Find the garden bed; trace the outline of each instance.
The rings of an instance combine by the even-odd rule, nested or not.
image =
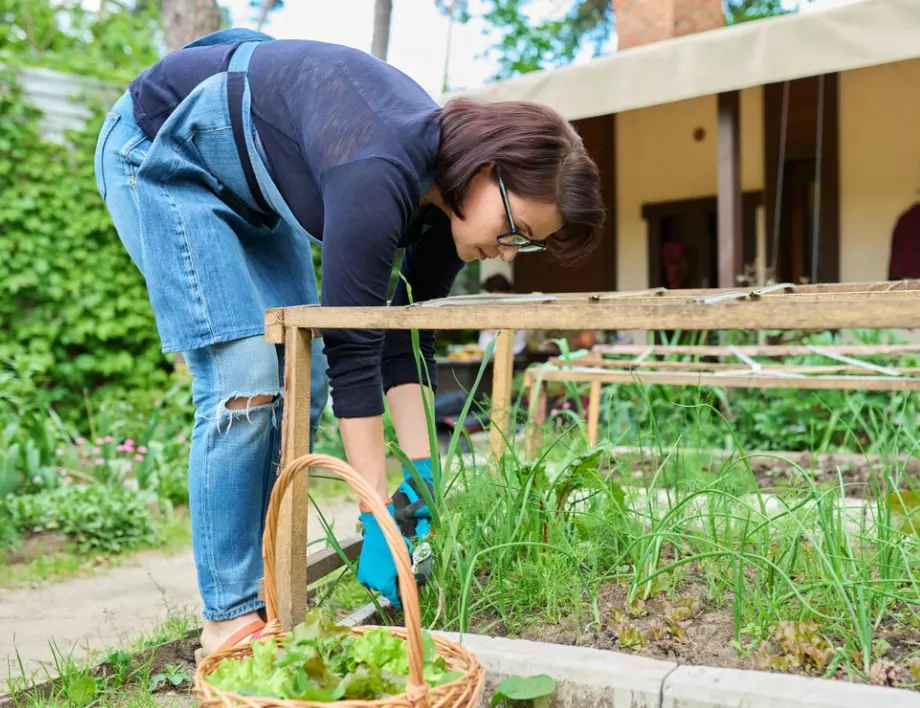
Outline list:
[[[762,491],[780,491],[791,488],[803,489],[812,483],[821,486],[843,484],[849,497],[864,498],[871,493],[873,483],[887,483],[890,477],[888,470],[897,470],[898,487],[903,490],[920,487],[920,458],[913,455],[890,455],[843,453],[819,453],[788,451],[741,451],[685,449],[643,449],[632,447],[613,447],[608,451],[615,464],[613,468],[614,479],[631,484],[653,480],[658,471],[663,471],[656,483],[663,487],[676,481],[681,471],[697,476],[702,475],[713,479],[727,473],[741,480],[753,480]]]
[[[534,624],[512,633],[496,618],[476,618],[471,623],[470,632],[569,646],[581,646],[622,652],[689,665],[723,668],[769,671],[915,689],[920,685],[920,643],[916,639],[916,630],[911,631],[889,624],[881,626],[875,634],[878,658],[874,658],[868,679],[847,670],[835,648],[841,646],[840,637],[826,636],[815,622],[787,621],[777,626],[758,650],[749,639],[746,645],[734,641],[734,615],[731,599],[726,593],[718,603],[708,598],[707,579],[700,573],[694,573],[686,578],[678,591],[670,595],[663,593],[646,601],[628,602],[626,587],[606,584],[599,589],[598,602],[602,627],[583,626],[575,618],[553,624]]]

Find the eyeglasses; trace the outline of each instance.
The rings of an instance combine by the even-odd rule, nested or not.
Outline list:
[[[515,225],[511,210],[508,194],[501,176],[498,164],[494,169],[505,210],[509,226],[508,232],[498,236],[497,241],[504,246],[516,247],[521,253],[534,252],[538,252],[546,250],[545,242],[532,240],[523,234]]]

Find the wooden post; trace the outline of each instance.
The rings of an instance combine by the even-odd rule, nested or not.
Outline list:
[[[276,582],[278,591],[279,617],[283,630],[288,631],[304,620],[307,608],[307,553],[308,473],[303,473],[292,484],[283,499],[279,518],[276,553]],[[285,326],[285,360],[281,458],[282,467],[309,451],[312,330]]]
[[[513,348],[514,330],[500,330],[496,337],[496,345],[494,349],[494,361],[490,416],[492,421],[490,433],[490,447],[496,458],[500,458],[506,447],[505,436],[511,437],[512,433],[511,416],[511,401],[513,370]]]
[[[587,433],[589,446],[593,446],[597,443],[599,422],[601,385],[600,380],[596,380],[591,383],[587,414],[588,422]]]
[[[737,287],[736,277],[741,274],[743,267],[742,208],[740,171],[740,95],[738,91],[718,94],[718,286],[724,288]]]
[[[525,374],[524,386],[530,390],[530,397],[528,409],[526,437],[525,442],[525,459],[531,460],[535,458],[542,442],[543,427],[546,422],[546,394],[544,386],[538,374],[532,369]]]
[[[763,287],[766,283],[767,256],[766,241],[766,224],[765,209],[763,205],[757,206],[756,219],[756,254],[755,258],[757,279],[756,286]],[[758,345],[764,345],[766,342],[766,332],[758,329],[757,336]]]

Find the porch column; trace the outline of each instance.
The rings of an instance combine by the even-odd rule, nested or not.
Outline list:
[[[736,277],[742,273],[743,261],[741,172],[740,167],[740,93],[735,91],[718,94],[718,286],[724,288],[736,287]]]

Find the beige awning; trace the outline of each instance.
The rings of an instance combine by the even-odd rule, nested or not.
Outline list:
[[[537,72],[494,83],[478,89],[444,94],[441,103],[460,94],[492,100],[528,100],[550,105],[570,120],[619,112],[787,80],[895,62],[920,57],[920,0],[862,0],[840,7],[739,24],[614,53],[586,63]]]

